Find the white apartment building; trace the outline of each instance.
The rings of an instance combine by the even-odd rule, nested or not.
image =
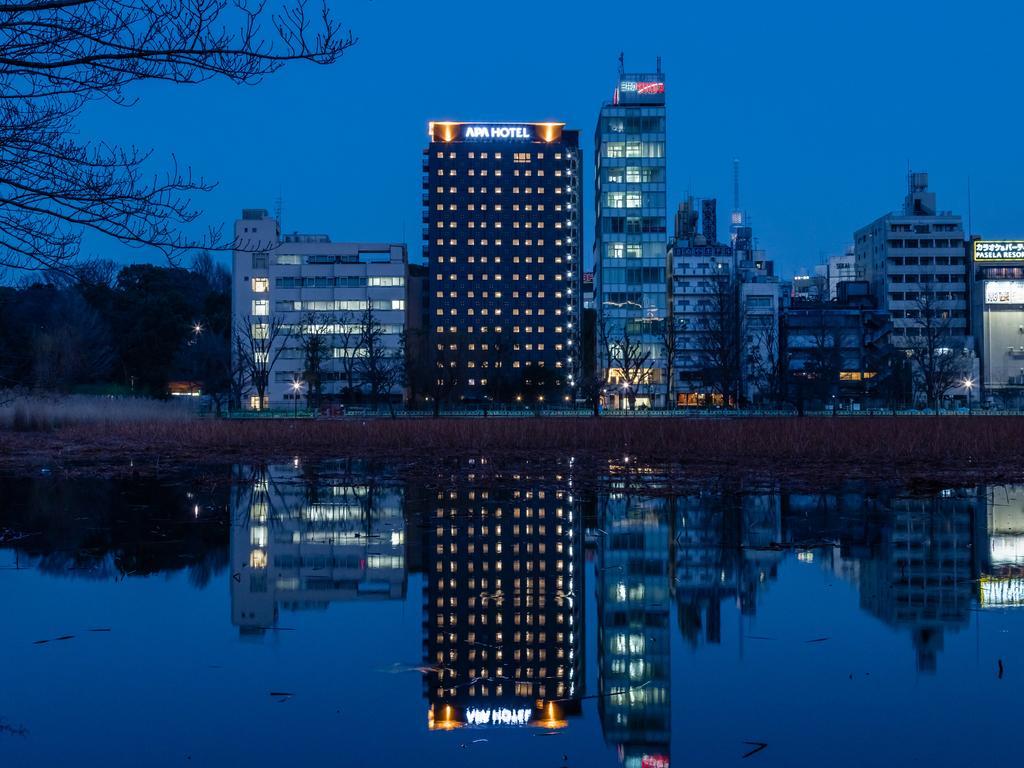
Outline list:
[[[236,325],[243,328],[248,325],[255,335],[265,333],[275,319],[283,328],[269,354],[273,361],[265,401],[261,405],[254,389],[248,394],[246,404],[250,408],[269,408],[289,406],[306,397],[307,387],[303,384],[304,358],[300,336],[310,312],[327,328],[331,350],[322,375],[324,396],[337,395],[347,384],[341,359],[361,354],[356,345],[368,307],[380,327],[384,346],[399,356],[401,336],[407,323],[408,258],[406,244],[332,242],[326,234],[281,234],[279,222],[263,209],[244,209],[234,228],[236,248],[233,253],[232,311]],[[401,393],[400,382],[391,387],[392,397]],[[239,354],[233,344],[232,355]],[[275,357],[278,346],[284,346]]]
[[[909,173],[908,191],[902,211],[888,213],[855,232],[854,263],[863,267],[865,279],[870,281],[880,309],[889,310],[893,323],[892,344],[898,348],[913,348],[914,337],[920,335],[920,299],[923,292],[933,293],[936,308],[949,312],[949,330],[952,337],[966,339],[968,331],[967,267],[965,261],[963,224],[960,215],[937,211],[935,194],[928,191],[928,175],[924,173]]]

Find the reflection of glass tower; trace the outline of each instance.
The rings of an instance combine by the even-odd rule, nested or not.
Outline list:
[[[363,473],[355,479],[309,479],[287,464],[254,471],[237,469],[232,496],[231,559],[232,622],[244,633],[260,633],[276,624],[279,604],[290,610],[323,609],[333,602],[361,599],[402,599],[406,589],[403,495],[402,487],[377,483]]]
[[[893,500],[890,522],[883,534],[879,550],[860,564],[861,606],[890,625],[911,630],[916,651],[918,671],[934,673],[946,630],[957,631],[967,625],[973,596],[972,555],[972,521],[975,498],[970,495],[962,497],[944,491],[940,498],[899,498]]]
[[[431,729],[449,729],[464,726],[535,725],[554,729],[566,725],[565,717],[578,713],[583,689],[582,630],[582,548],[581,525],[568,491],[539,488],[524,479],[507,488],[462,486],[439,492],[430,518],[425,520],[424,591],[424,654],[429,671],[423,679],[428,706],[428,724]]]
[[[621,762],[631,768],[669,765],[671,722],[670,696],[669,567],[670,523],[667,499],[641,498],[615,493],[600,501],[597,573],[599,708],[605,740],[618,746]]]

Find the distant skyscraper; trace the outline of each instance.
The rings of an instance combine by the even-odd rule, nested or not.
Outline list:
[[[664,398],[665,363],[660,336],[668,313],[666,206],[666,134],[665,79],[659,68],[655,73],[621,74],[612,100],[601,107],[595,138],[596,187],[595,290],[598,329],[599,367],[608,374],[608,383],[619,386],[610,393],[612,406],[622,407],[626,399],[625,385],[636,387],[636,404],[662,405]],[[628,339],[630,357],[646,356],[650,372],[639,381],[629,381],[632,372],[623,370],[622,348]]]
[[[517,395],[570,397],[578,381],[581,289],[580,235],[582,211],[580,205],[578,131],[566,130],[562,123],[472,123],[432,122],[429,128],[430,142],[423,161],[425,255],[429,266],[430,325],[438,382],[446,397],[456,400],[509,399]]]

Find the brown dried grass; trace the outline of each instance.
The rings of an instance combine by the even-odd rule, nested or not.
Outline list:
[[[979,466],[1024,467],[1024,418],[995,416],[941,416],[937,417],[619,418],[410,419],[278,420],[147,420],[77,424],[58,428],[41,436],[0,430],[0,449],[8,458],[56,455],[73,460],[110,460],[147,455],[170,461],[258,460],[297,456],[305,458],[370,457],[423,460],[471,456],[514,456],[539,459],[575,456],[606,460],[627,455],[636,460],[687,465],[713,464],[740,467],[773,467],[798,469],[810,465],[846,474],[850,466],[872,467],[877,474],[907,466],[921,471]]]

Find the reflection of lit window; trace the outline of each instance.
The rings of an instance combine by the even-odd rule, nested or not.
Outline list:
[[[254,547],[262,548],[267,546],[267,536],[268,534],[266,526],[252,526],[250,533],[251,545]]]
[[[265,569],[267,565],[267,560],[266,551],[259,549],[252,549],[250,557],[250,567],[256,569]]]

